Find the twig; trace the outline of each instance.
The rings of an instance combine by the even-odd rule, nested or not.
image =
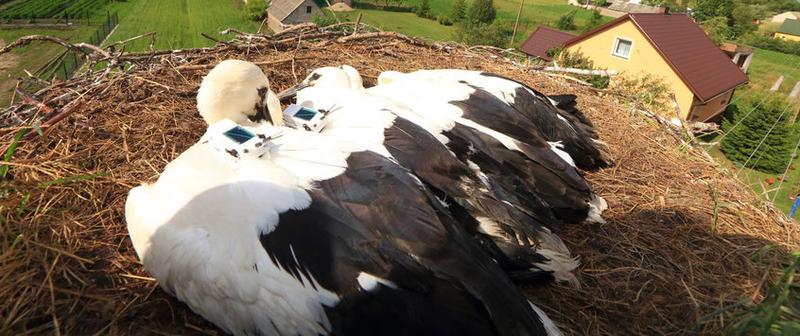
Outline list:
[[[100,48],[91,44],[83,43],[71,44],[62,39],[55,37],[44,35],[30,35],[22,37],[0,49],[0,55],[6,53],[15,48],[26,45],[33,41],[46,41],[58,44],[70,50],[80,52],[86,55],[91,55],[91,53],[87,53],[83,48],[89,49],[105,58],[112,58],[111,54]]]

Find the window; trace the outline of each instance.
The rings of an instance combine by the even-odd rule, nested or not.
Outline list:
[[[630,57],[633,42],[625,39],[618,38],[615,40],[615,44],[612,53],[614,55],[622,58],[629,59]]]
[[[311,13],[312,11],[312,6],[306,6],[306,13]]]

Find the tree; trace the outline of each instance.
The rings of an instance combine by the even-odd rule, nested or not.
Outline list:
[[[419,6],[417,7],[415,12],[417,16],[424,18],[431,18],[432,16],[430,12],[430,5],[429,0],[422,0]]]
[[[731,37],[731,31],[727,23],[728,19],[724,17],[715,17],[701,23],[700,26],[708,36],[710,38],[718,45],[722,44],[723,42]]]
[[[732,37],[737,38],[747,33],[755,31],[759,28],[753,22],[756,16],[755,17],[755,12],[750,5],[742,4],[737,4],[732,12],[731,27]]]
[[[463,21],[466,15],[466,9],[467,9],[465,0],[455,0],[451,9],[450,17],[452,22],[458,23]]]
[[[456,27],[455,34],[455,39],[469,45],[489,45],[499,47],[507,46],[508,41],[512,34],[510,22],[502,22],[498,21],[491,24],[478,23],[470,25],[468,24],[461,24]]]
[[[575,30],[576,28],[575,24],[574,23],[574,16],[576,15],[577,11],[578,10],[574,10],[560,17],[556,24],[556,27],[561,30]]]
[[[705,21],[714,17],[724,17],[730,20],[732,19],[732,13],[734,8],[734,4],[733,0],[698,0],[693,13],[695,19],[700,22]]]
[[[263,0],[250,0],[245,6],[245,14],[248,19],[256,21],[260,21],[264,19],[267,14],[268,2]]]
[[[471,25],[486,24],[491,24],[494,20],[496,16],[496,10],[493,4],[493,0],[475,0],[470,7],[467,16],[467,20]]]
[[[732,161],[741,164],[747,163],[747,168],[753,168],[764,172],[775,173],[782,173],[790,158],[796,139],[793,126],[788,121],[792,106],[780,95],[772,93],[760,93],[753,96],[746,101],[730,107],[723,124],[723,130],[730,133],[721,141],[720,148],[727,158]],[[734,127],[738,122],[738,126]]]
[[[589,19],[586,23],[583,29],[584,33],[602,24],[603,15],[597,10],[594,10],[591,17]]]

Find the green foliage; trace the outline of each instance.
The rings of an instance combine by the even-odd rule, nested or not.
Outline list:
[[[718,45],[731,38],[731,31],[727,23],[728,19],[724,17],[714,17],[700,23],[700,26],[708,36],[710,38]]]
[[[784,272],[779,282],[769,290],[767,297],[759,304],[745,312],[735,317],[733,323],[729,324],[726,333],[730,335],[800,335],[800,285],[795,277],[800,267],[800,253],[793,253],[791,262]]]
[[[669,107],[667,103],[671,89],[670,87],[657,77],[649,75],[636,77],[620,76],[615,78],[614,89],[627,99],[627,102],[638,108],[642,108],[653,111],[662,111]]]
[[[506,47],[511,36],[512,32],[510,28],[512,26],[507,22],[498,21],[491,24],[460,24],[456,27],[455,36],[456,40],[469,45],[487,45],[499,47]]]
[[[250,20],[257,21],[261,21],[266,17],[267,13],[268,3],[264,0],[249,0],[245,6],[245,16]]]
[[[0,13],[0,17],[7,19],[22,19],[45,18],[85,18],[90,17],[100,9],[105,7],[109,0],[30,0],[28,1],[19,1],[8,6]]]
[[[338,23],[337,22],[335,18],[332,14],[328,13],[327,10],[322,10],[320,14],[315,15],[312,19],[313,23],[320,27],[325,27],[331,25]]]
[[[759,27],[752,22],[756,19],[756,14],[752,6],[741,4],[737,4],[734,8],[731,14],[731,32],[733,37],[736,38],[748,33],[756,31]]]
[[[448,16],[443,15],[439,15],[437,18],[437,22],[438,22],[443,25],[448,26],[454,25],[452,19]]]
[[[496,16],[496,10],[493,3],[493,0],[475,0],[469,8],[467,15],[467,21],[469,21],[471,25],[486,25],[490,24],[495,20]]]
[[[694,10],[693,16],[697,21],[702,22],[715,17],[723,17],[731,19],[734,8],[734,0],[698,0]]]
[[[567,31],[576,29],[576,24],[575,26],[574,20],[575,14],[578,12],[575,10],[573,10],[560,17],[556,24],[556,28],[560,29],[561,30],[567,30]]]
[[[548,55],[557,60],[560,66],[570,68],[591,69],[595,69],[594,63],[580,52],[570,52],[561,48],[555,48],[547,51]],[[593,87],[601,89],[608,87],[610,80],[609,76],[591,75],[578,75],[577,77],[593,85]]]
[[[782,53],[796,55],[800,56],[800,42],[796,41],[782,40],[771,37],[755,34],[748,34],[740,38],[740,42],[755,47],[774,51]]]
[[[419,6],[416,7],[415,12],[416,15],[423,18],[433,19],[435,18],[431,11],[429,0],[422,0]]]
[[[457,23],[461,22],[465,19],[466,15],[466,11],[467,9],[465,0],[454,0],[453,4],[451,9],[450,18],[452,22]]]
[[[603,17],[601,13],[597,10],[593,11],[592,15],[586,23],[583,28],[583,32],[587,32],[599,26],[603,23]]]
[[[768,173],[782,173],[790,157],[796,138],[793,125],[789,124],[788,120],[794,107],[783,96],[773,93],[755,93],[745,100],[732,105],[726,113],[721,127],[728,135],[722,139],[720,146],[721,150],[729,160],[741,164],[747,163],[747,168],[751,168]]]

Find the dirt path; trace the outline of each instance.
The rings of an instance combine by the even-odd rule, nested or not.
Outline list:
[[[0,106],[6,106],[10,100],[11,94],[16,84],[16,83],[11,76],[11,72],[18,64],[18,56],[15,54],[10,52],[0,55]],[[0,46],[4,46],[6,41],[0,40]]]

